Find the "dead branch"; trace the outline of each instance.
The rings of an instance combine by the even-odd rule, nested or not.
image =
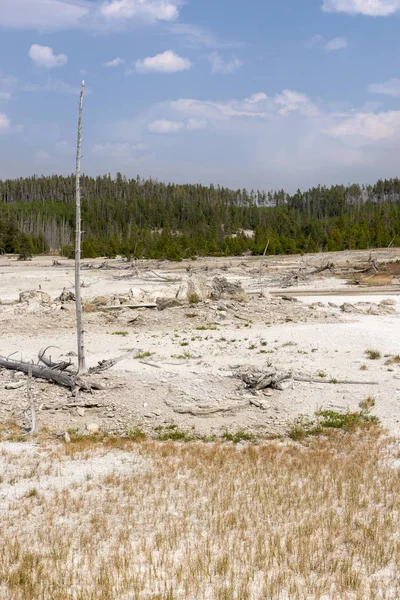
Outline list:
[[[98,374],[103,372],[111,368],[116,364],[128,358],[133,354],[137,354],[141,352],[141,350],[135,349],[127,353],[116,358],[100,361],[99,361],[97,366],[89,369],[89,374],[93,375],[94,374]]]
[[[175,283],[179,283],[183,280],[181,279],[172,279],[162,276],[158,274],[154,271],[150,271],[150,273],[151,273],[162,280],[166,282]]]
[[[57,369],[61,371],[67,370],[72,364],[71,360],[67,361],[69,362],[64,361],[57,363],[52,362],[51,360],[52,359],[45,356],[46,351],[50,348],[58,348],[53,346],[49,346],[43,350],[40,350],[38,354],[38,360],[48,367],[52,369]]]

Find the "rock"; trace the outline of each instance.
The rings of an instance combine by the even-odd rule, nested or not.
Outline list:
[[[349,303],[345,303],[341,305],[340,308],[343,312],[349,313],[353,313],[357,312],[357,310],[355,306]]]
[[[396,306],[396,300],[392,299],[385,299],[380,302],[380,305],[385,306]]]
[[[181,306],[181,302],[175,298],[168,298],[160,297],[156,299],[157,309],[160,311],[170,308]]]
[[[90,434],[94,434],[99,432],[100,430],[100,426],[96,423],[86,423],[85,426],[85,433]]]
[[[329,306],[333,308],[338,308],[338,305],[332,302],[328,302],[328,306]]]
[[[285,295],[280,297],[282,298],[281,299],[285,301],[292,302],[299,302],[299,300],[293,296]]]
[[[100,297],[96,297],[92,300],[92,304],[96,306],[106,306],[108,303],[108,298],[105,296],[98,296]]]
[[[5,389],[8,390],[15,390],[20,388],[24,386],[25,384],[25,382],[16,382],[18,383],[13,383],[5,385]]]
[[[240,282],[233,283],[229,282],[226,278],[220,277],[215,277],[212,282],[211,298],[216,300],[223,299],[233,299],[240,302],[245,302],[249,300],[249,299],[242,286]]]
[[[82,407],[77,407],[77,414],[82,417],[86,416],[85,415],[85,409]]]
[[[22,303],[33,304],[31,303],[39,304],[43,306],[47,306],[51,305],[52,301],[50,296],[46,293],[41,291],[32,290],[30,291],[24,291],[19,294],[19,302]]]
[[[206,280],[204,277],[196,275],[189,275],[181,284],[176,295],[175,299],[179,301],[190,302],[188,303],[194,304],[205,301],[209,295],[209,291],[206,284]]]
[[[70,443],[71,440],[69,435],[68,432],[64,432],[63,436],[62,436],[64,440],[66,443]]]
[[[59,299],[63,303],[74,301],[75,301],[75,294],[64,287]]]
[[[266,300],[271,301],[273,298],[272,294],[266,290],[262,289],[260,293],[260,297],[265,299]]]

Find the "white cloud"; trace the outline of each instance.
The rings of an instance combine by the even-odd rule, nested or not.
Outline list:
[[[213,74],[219,73],[224,74],[231,74],[237,71],[243,64],[241,60],[236,57],[232,57],[232,58],[228,60],[224,60],[218,52],[214,52],[208,57],[211,64],[211,69]]]
[[[205,129],[207,126],[207,121],[203,119],[204,120],[196,119],[189,119],[186,124],[186,129],[190,131],[199,130]]]
[[[186,47],[197,48],[199,47],[225,49],[223,48],[236,48],[243,47],[245,44],[241,42],[226,40],[220,38],[201,26],[185,23],[172,23],[167,29],[166,33],[179,36]]]
[[[41,161],[45,161],[49,159],[50,157],[50,155],[45,151],[41,150],[36,152],[35,152],[33,156],[34,156],[34,159]]]
[[[4,75],[0,71],[0,101],[8,101],[12,99],[13,92],[17,85],[17,80],[15,77]]]
[[[379,94],[396,97],[400,97],[400,79],[394,78],[385,82],[373,84],[370,85],[368,89],[370,93]]]
[[[341,138],[357,146],[361,146],[368,144],[385,140],[394,140],[399,138],[400,132],[400,111],[388,111],[377,113],[367,113],[359,112],[344,118],[340,123],[326,130],[330,135],[337,138]]]
[[[152,133],[159,133],[161,134],[174,133],[183,129],[185,125],[183,122],[173,121],[168,120],[164,119],[160,119],[152,122],[148,124],[148,130]]]
[[[168,22],[176,20],[179,15],[179,5],[182,0],[0,0],[0,26],[21,29],[31,29],[41,31],[62,30],[74,28],[83,28],[87,30],[112,30],[124,27],[131,22]]]
[[[188,117],[200,119],[211,120],[214,122],[223,121],[236,117],[263,118],[267,114],[260,108],[260,103],[268,97],[264,94],[260,93],[252,96],[244,101],[232,100],[224,102],[202,101],[191,99],[181,99],[171,102],[170,106],[173,111],[180,113]],[[257,97],[257,102],[253,101]]]
[[[314,47],[322,49],[328,52],[340,50],[345,48],[349,45],[345,37],[335,37],[327,41],[321,34],[316,34],[306,43],[306,47],[310,48],[314,48]]]
[[[339,12],[351,14],[360,14],[368,16],[388,16],[393,14],[400,10],[400,0],[324,0],[322,7],[323,10],[327,12]]]
[[[261,92],[260,93],[256,93],[245,99],[245,102],[251,104],[257,104],[268,99],[268,97],[265,93]]]
[[[348,45],[348,43],[346,39],[342,37],[336,37],[326,42],[324,49],[329,52],[334,51],[335,51],[346,48]]]
[[[84,1],[52,0],[0,0],[0,25],[6,27],[22,29],[53,30],[51,29],[65,29],[78,26],[80,20],[90,13],[90,4]]]
[[[119,57],[116,58],[108,62],[104,63],[103,67],[116,67],[121,66],[126,64],[125,60]]]
[[[282,93],[276,96],[275,101],[279,108],[278,111],[280,115],[286,115],[292,112],[298,112],[307,116],[317,116],[319,112],[315,105],[305,94],[290,90],[284,90]]]
[[[179,12],[176,4],[167,0],[114,0],[104,3],[99,12],[106,18],[116,20],[124,20],[139,17],[145,18],[157,21],[173,21],[177,19]]]
[[[10,130],[11,126],[11,123],[9,119],[5,113],[0,113],[0,134],[2,133],[6,133]]]
[[[63,141],[56,142],[55,145],[55,149],[57,153],[65,155],[74,155],[76,151],[75,147],[72,144],[65,140],[61,140]]]
[[[122,157],[128,157],[135,153],[146,150],[147,148],[145,145],[141,144],[123,143],[125,142],[115,143],[106,142],[102,143],[94,144],[92,148],[92,152],[97,155],[101,156]]]
[[[62,80],[58,80],[48,79],[45,83],[41,84],[25,84],[21,89],[26,92],[39,92],[62,93],[79,95],[80,91],[80,87],[67,83]],[[85,91],[86,95],[90,94],[91,92],[90,88],[86,88]]]
[[[35,44],[30,47],[28,54],[32,61],[38,65],[50,69],[57,67],[61,67],[65,65],[68,61],[68,57],[64,54],[55,55],[53,50],[51,47]]]
[[[142,60],[137,60],[135,64],[136,71],[140,73],[156,72],[163,73],[173,73],[191,69],[191,63],[189,59],[183,58],[177,55],[172,51],[169,50],[153,57],[148,57]]]

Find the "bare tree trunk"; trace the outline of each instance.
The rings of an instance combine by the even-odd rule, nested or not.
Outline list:
[[[75,288],[76,306],[77,328],[78,362],[78,372],[83,375],[87,372],[85,355],[83,322],[80,277],[81,243],[81,193],[80,186],[81,164],[82,128],[82,110],[84,90],[85,85],[83,80],[80,96],[79,105],[78,128],[77,150],[76,161],[76,229],[75,252]]]
[[[33,397],[31,388],[32,376],[32,365],[30,364],[28,368],[27,392],[28,401],[31,413],[31,428],[28,435],[35,435],[37,432],[37,421],[35,405],[35,401]]]

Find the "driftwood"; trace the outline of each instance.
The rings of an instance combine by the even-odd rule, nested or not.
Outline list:
[[[19,361],[6,357],[0,356],[0,367],[10,370],[22,372],[32,377],[44,379],[68,388],[74,393],[80,390],[86,391],[110,389],[105,387],[86,376],[79,376],[77,373],[65,372],[66,366],[70,367],[70,363],[53,363],[49,358],[45,356],[45,350],[39,351],[39,361],[45,363],[42,365],[23,361]],[[96,367],[89,368],[88,375],[95,375],[103,372],[111,368],[119,362],[140,351],[136,349],[117,358],[100,361]]]
[[[256,370],[248,370],[244,372],[238,373],[238,377],[250,388],[254,390],[262,390],[268,388],[282,390],[285,381],[286,382],[294,381],[321,384],[363,385],[377,385],[379,382],[364,381],[342,380],[320,378],[316,379],[311,377],[307,377],[286,372],[280,372],[270,364],[264,371]]]

